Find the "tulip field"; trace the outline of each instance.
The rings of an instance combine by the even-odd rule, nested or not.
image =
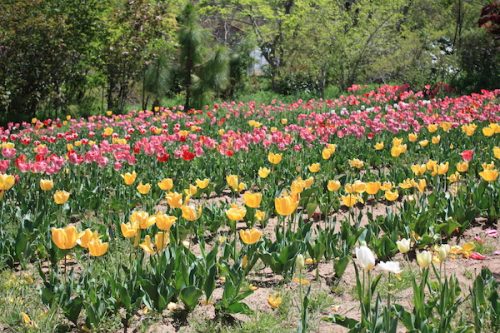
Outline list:
[[[0,332],[446,332],[500,332],[499,280],[500,276],[500,178],[500,89],[462,96],[430,97],[427,91],[411,91],[407,87],[384,85],[372,91],[360,86],[351,87],[348,94],[333,100],[298,100],[292,103],[225,102],[186,112],[182,107],[159,107],[152,111],[132,111],[126,114],[106,114],[84,118],[39,119],[0,127]]]

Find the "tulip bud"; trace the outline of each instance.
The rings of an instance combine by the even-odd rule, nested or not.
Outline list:
[[[304,256],[302,254],[298,254],[296,258],[295,264],[296,266],[296,270],[300,271],[304,268],[305,264]]]

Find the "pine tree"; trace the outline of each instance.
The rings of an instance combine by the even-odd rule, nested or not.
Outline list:
[[[199,108],[203,106],[209,97],[215,94],[221,94],[228,84],[228,58],[226,49],[222,47],[216,47],[213,51],[207,47],[214,43],[210,36],[199,24],[195,6],[188,2],[178,19],[180,27],[179,34],[180,56],[179,61],[181,80],[185,94],[185,111],[193,107]]]
[[[180,25],[179,35],[180,53],[180,57],[179,59],[183,84],[185,92],[185,110],[189,110],[191,106],[193,89],[193,83],[196,69],[202,64],[204,56],[203,40],[206,35],[205,31],[200,26],[198,22],[198,18],[195,7],[192,3],[188,3],[183,10],[178,20]]]

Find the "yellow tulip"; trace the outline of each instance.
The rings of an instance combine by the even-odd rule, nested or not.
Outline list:
[[[286,125],[288,122],[289,121],[285,118],[282,118],[280,121],[282,125]]]
[[[485,170],[494,170],[495,168],[495,166],[493,162],[489,163],[482,163],[482,168]]]
[[[272,309],[276,309],[277,308],[281,305],[282,301],[282,298],[277,294],[272,294],[274,295],[270,295],[267,300],[268,304],[270,305]]]
[[[462,125],[461,129],[469,137],[473,135],[477,127],[477,125],[473,124],[465,124],[467,125]]]
[[[359,194],[364,193],[366,189],[366,183],[362,182],[358,180],[357,180],[352,184],[352,188],[353,192],[355,192]]]
[[[157,252],[159,252],[163,250],[170,242],[170,236],[168,232],[157,232],[157,233],[155,236],[155,247]]]
[[[256,210],[255,214],[255,218],[259,221],[263,221],[265,218],[266,214],[265,212],[260,210]]]
[[[142,182],[137,186],[137,190],[140,194],[145,195],[149,193],[151,189],[151,184],[148,183],[144,184]]]
[[[246,190],[247,187],[245,183],[242,182],[238,184],[238,192],[240,192]]]
[[[251,245],[257,243],[260,239],[262,235],[262,231],[258,230],[259,229],[251,228],[253,229],[240,230],[239,233],[241,239],[243,243],[247,245]]]
[[[374,147],[375,150],[379,151],[384,149],[384,144],[383,142],[379,142],[375,144]]]
[[[167,204],[172,208],[179,208],[182,206],[183,202],[182,198],[182,194],[175,192],[170,192],[172,193],[167,193],[166,196]]]
[[[54,193],[53,197],[56,204],[61,205],[65,204],[69,199],[70,195],[70,193],[63,191],[62,191],[59,190]]]
[[[413,179],[408,178],[403,181],[403,182],[399,184],[399,187],[403,189],[408,189],[413,188],[416,184],[415,180]]]
[[[210,180],[207,178],[206,178],[202,180],[198,179],[196,181],[196,186],[201,189],[204,189],[208,187]]]
[[[500,147],[495,146],[493,149],[494,156],[496,159],[500,159]]]
[[[393,184],[390,182],[386,182],[382,183],[382,184],[380,188],[380,190],[385,191],[391,190],[393,188]]]
[[[143,243],[140,244],[140,246],[147,254],[151,255],[155,253],[155,251],[153,247],[153,242],[152,244],[150,235],[146,235],[144,240]]]
[[[314,183],[314,177],[310,177],[304,180],[304,186],[305,184],[304,188],[307,189],[311,187]]]
[[[15,177],[12,175],[4,174],[0,174],[0,191],[6,191],[10,189],[14,186],[15,182]]]
[[[258,173],[259,177],[264,179],[267,178],[270,173],[271,170],[268,168],[264,167],[260,167],[258,171]]]
[[[336,192],[340,189],[341,185],[341,183],[337,180],[329,180],[327,184],[327,187],[328,191],[332,192]]]
[[[158,182],[157,184],[160,189],[164,191],[170,191],[173,187],[173,182],[172,178],[165,178]]]
[[[433,133],[437,131],[438,130],[438,126],[435,124],[429,124],[427,127],[428,131],[431,133]]]
[[[450,183],[454,183],[459,181],[460,179],[460,174],[458,172],[454,172],[456,173],[452,174],[447,178]]]
[[[121,231],[124,237],[126,238],[130,238],[135,237],[138,231],[138,229],[134,227],[133,226],[131,223],[125,223],[127,224],[122,223],[121,226]]]
[[[132,185],[135,182],[137,175],[135,171],[131,173],[126,173],[121,175],[121,176],[123,179],[125,184],[128,186]]]
[[[40,187],[42,191],[51,191],[54,186],[54,184],[52,180],[46,179],[41,179],[40,182]]]
[[[495,133],[495,129],[491,127],[484,127],[482,130],[483,135],[487,137],[490,137],[494,135]]]
[[[352,207],[357,204],[360,199],[362,199],[355,195],[349,194],[350,195],[342,196],[341,195],[342,204],[349,208]]]
[[[463,161],[465,162],[461,162],[457,163],[456,168],[458,172],[463,173],[468,171],[469,165],[467,161]]]
[[[391,149],[391,156],[394,157],[399,157],[399,156],[407,151],[407,147],[406,144],[404,145],[393,146]]]
[[[228,175],[227,177],[226,175],[226,180],[229,187],[235,191],[239,190],[238,189],[238,185],[239,183],[238,176],[236,175]]]
[[[442,129],[446,132],[447,132],[452,128],[452,124],[450,122],[444,121],[440,123],[440,125],[441,129]]]
[[[424,174],[427,170],[426,164],[415,164],[411,166],[411,168],[412,172],[416,175],[414,176],[420,176]]]
[[[447,163],[442,163],[438,165],[437,172],[439,175],[443,175],[447,173],[449,169],[449,162],[445,162]]]
[[[52,240],[56,246],[60,249],[65,250],[71,249],[76,246],[78,238],[78,233],[76,227],[71,225],[64,228],[52,228],[51,231],[52,236]]]
[[[392,140],[392,145],[395,146],[399,146],[403,143],[403,139],[402,138],[394,137]]]
[[[433,136],[432,139],[432,144],[437,144],[439,143],[441,138],[440,138],[439,134],[438,136]]]
[[[100,238],[97,232],[92,232],[89,228],[78,234],[78,238],[77,242],[80,246],[84,248],[88,248],[90,242],[94,239]]]
[[[275,165],[279,164],[282,160],[282,154],[276,153],[278,154],[275,154],[271,152],[269,152],[268,157],[268,161],[271,163]]]
[[[419,144],[421,147],[425,147],[428,146],[429,142],[428,140],[421,140],[420,142],[419,140]]]
[[[418,138],[418,135],[415,133],[412,133],[408,134],[408,140],[411,142],[416,142]]]
[[[309,164],[308,168],[311,173],[316,173],[320,171],[320,163],[314,163],[310,165]]]
[[[336,144],[332,144],[330,143],[328,144],[327,144],[326,148],[330,150],[332,154],[336,152],[337,145]]]
[[[280,196],[282,197],[275,198],[275,208],[277,213],[282,216],[287,216],[291,215],[297,208],[299,203],[298,195],[293,195]]]
[[[299,176],[299,178],[294,180],[292,183],[290,188],[292,193],[294,194],[298,194],[303,192],[303,191],[306,186],[305,182]]]
[[[159,229],[165,231],[169,231],[171,228],[175,223],[177,219],[177,217],[164,214],[165,213],[158,212],[156,215],[156,224]]]
[[[245,205],[251,208],[257,208],[260,206],[262,198],[262,194],[260,193],[245,192],[243,195],[243,198]]]
[[[397,190],[393,191],[385,191],[385,195],[384,195],[387,200],[392,202],[393,201],[397,200],[399,196],[399,194]]]
[[[197,211],[194,206],[188,205],[184,205],[181,207],[182,213],[182,217],[186,220],[191,222],[197,220],[201,215],[201,207],[197,208],[199,209]]]
[[[382,184],[378,181],[374,182],[370,182],[366,183],[366,190],[367,194],[372,195],[376,195],[380,189],[381,185]]]
[[[130,218],[130,222],[131,222],[133,226],[137,226],[141,229],[146,229],[155,224],[156,223],[156,219],[154,216],[150,216],[147,212],[138,210],[140,211],[135,211],[131,214]]]
[[[188,189],[185,189],[184,192],[186,195],[186,196],[190,197],[194,195],[198,192],[198,187],[190,184]]]
[[[235,204],[233,204],[229,209],[225,211],[226,215],[230,220],[235,221],[239,221],[243,219],[245,217],[246,213],[246,209]]]
[[[103,255],[107,252],[109,247],[109,243],[107,242],[103,243],[100,239],[94,239],[89,243],[88,247],[90,256],[93,256],[98,257]]]
[[[322,151],[322,157],[324,160],[328,160],[332,155],[333,154],[331,150],[327,148],[324,148]]]
[[[350,166],[353,168],[360,169],[364,167],[364,162],[356,158],[348,161]]]
[[[430,159],[426,164],[427,170],[429,171],[433,171],[437,166],[437,161],[433,160]]]
[[[110,136],[112,135],[114,131],[113,128],[110,127],[106,127],[103,132],[105,136]]]
[[[419,180],[416,185],[415,187],[419,190],[420,193],[423,193],[425,190],[427,186],[426,180],[424,179],[419,179]]]
[[[498,170],[492,169],[494,170],[488,169],[487,169],[480,172],[479,173],[482,179],[488,182],[495,182],[498,177],[499,173]]]

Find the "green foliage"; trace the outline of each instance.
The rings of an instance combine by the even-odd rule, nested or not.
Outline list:
[[[3,119],[28,119],[46,102],[57,110],[68,103],[81,101],[89,83],[87,75],[96,56],[97,48],[94,42],[101,37],[102,23],[99,18],[104,2],[100,1],[72,2],[55,0],[37,1],[4,1],[0,6],[1,17],[0,24],[0,43],[2,47],[0,54],[0,112]]]
[[[329,86],[343,92],[354,83],[374,83],[405,82],[418,89],[441,82],[451,83],[462,93],[495,88],[498,75],[498,57],[493,26],[478,27],[483,1],[382,0],[378,1],[292,0],[248,0],[202,1],[114,0],[74,2],[56,0],[3,1],[0,8],[0,121],[29,119],[34,116],[57,117],[63,114],[86,115],[101,113],[106,110],[125,111],[127,104],[138,104],[144,110],[152,104],[158,106],[165,97],[183,99],[185,107],[201,108],[207,102],[218,98],[231,99],[243,93],[269,89],[284,95],[305,95],[327,97]],[[263,80],[257,80],[249,68],[257,60],[262,66]],[[250,56],[258,50],[265,61]]]

